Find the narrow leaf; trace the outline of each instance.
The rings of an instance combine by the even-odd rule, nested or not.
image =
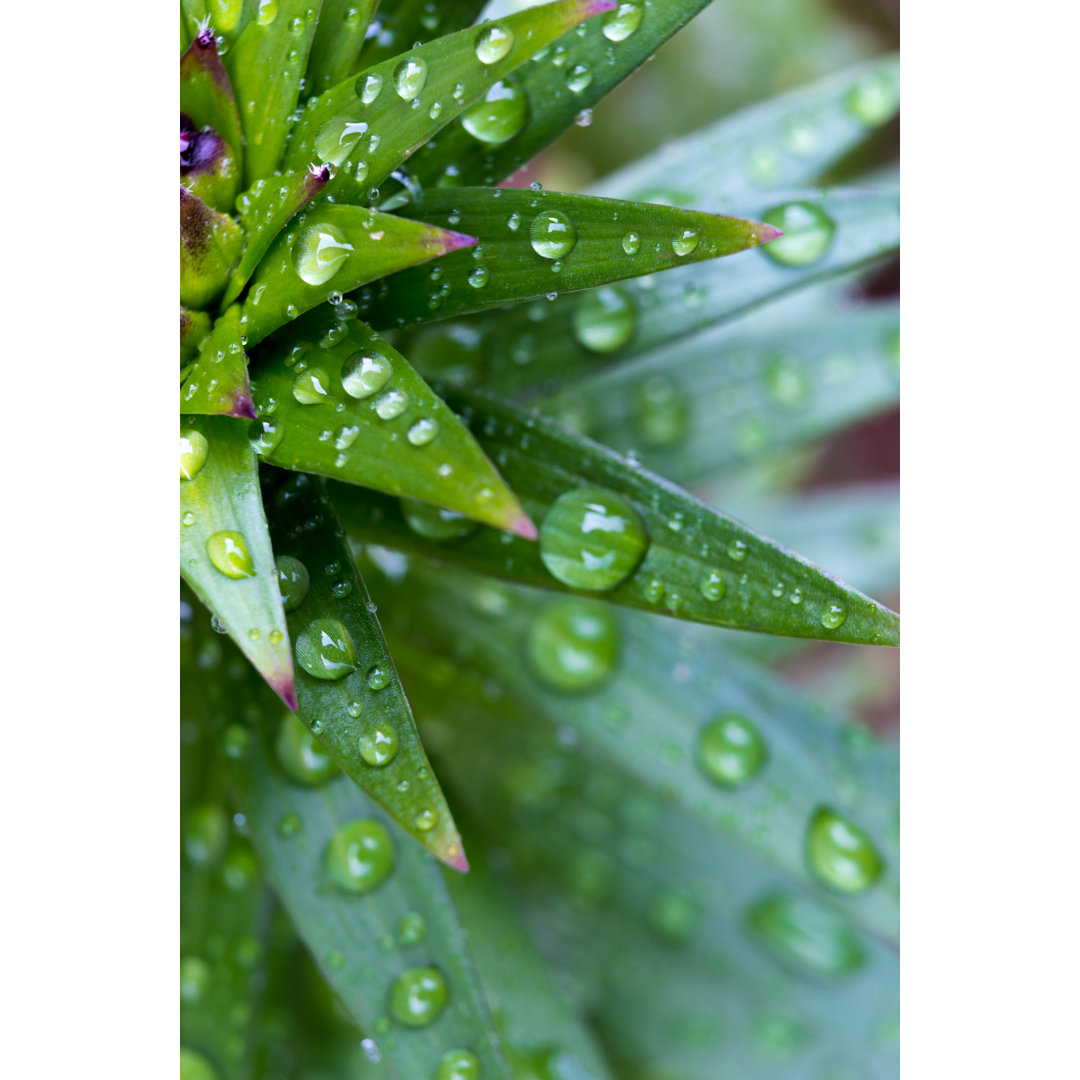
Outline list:
[[[310,51],[305,77],[304,96],[319,95],[359,70],[359,59],[371,18],[379,0],[323,0]]]
[[[475,243],[473,238],[358,207],[322,205],[297,218],[292,228],[276,237],[255,272],[243,309],[244,333],[252,345],[258,343],[273,330],[329,298],[387,274]]]
[[[460,515],[534,539],[536,530],[468,429],[415,372],[404,357],[355,318],[355,307],[345,300],[330,315],[316,310],[277,334],[260,349],[256,401],[262,419],[256,424],[256,447],[265,461],[290,469],[319,474],[396,495],[424,500],[451,511],[448,522]]]
[[[180,565],[182,576],[228,632],[254,666],[291,710],[296,707],[292,658],[271,545],[258,484],[256,460],[243,426],[226,417],[192,417],[181,418]]]
[[[437,857],[458,870],[468,870],[459,835],[437,780],[433,775],[371,603],[320,482],[301,475],[277,474],[271,499],[273,536],[283,579],[289,625],[299,666],[296,679],[299,716],[348,776],[385,809],[413,837]]]
[[[206,312],[188,309],[181,306],[180,313],[180,358],[182,364],[191,362],[196,358],[200,347],[210,332],[211,326],[211,318]]]
[[[229,304],[239,297],[272,242],[286,224],[325,187],[330,178],[330,169],[316,167],[300,173],[292,173],[269,180],[259,180],[239,198],[237,206],[247,237],[245,250],[231,278],[222,303]]]
[[[394,327],[481,310],[552,293],[573,291],[744,251],[779,236],[778,229],[756,222],[648,204],[599,199],[588,196],[513,189],[448,188],[429,191],[411,211],[431,224],[458,226],[478,238],[478,247],[440,260],[437,277],[422,269],[407,270],[390,278],[361,308],[362,314],[381,327]],[[617,306],[611,310],[598,309],[595,321],[604,348],[610,349],[608,324],[619,321],[625,310]],[[628,326],[632,329],[633,312],[627,306]]]
[[[562,0],[444,37],[378,64],[328,90],[309,105],[294,131],[286,158],[287,168],[298,169],[315,159],[341,167],[326,192],[339,201],[359,203],[417,149],[491,87],[562,33],[612,6],[612,0]]]
[[[362,67],[367,68],[407,50],[419,42],[428,42],[471,25],[486,6],[486,0],[456,0],[452,3],[433,3],[429,0],[397,0],[396,3],[383,3],[376,14],[372,27],[372,33],[362,56]]]
[[[644,465],[679,483],[690,483],[831,433],[898,402],[899,308],[893,304],[874,305],[854,312],[821,311],[800,318],[782,301],[745,320],[723,324],[584,379],[539,403],[539,409],[620,452],[639,451]]]
[[[239,802],[275,887],[328,983],[368,1036],[363,1045],[369,1057],[380,1057],[397,1077],[434,1077],[445,1054],[454,1048],[467,1048],[477,1057],[484,1080],[511,1080],[437,863],[404,836],[363,793],[342,777],[313,788],[289,784],[271,760],[266,729],[253,738],[248,757],[235,763],[233,774]],[[370,844],[361,851],[363,869],[386,876],[352,884],[342,851],[343,829],[360,820]],[[414,1013],[408,1013],[402,990],[422,979],[427,990],[416,995]]]
[[[201,348],[198,359],[181,385],[181,409],[188,414],[220,414],[241,418],[254,418],[256,414],[253,406],[248,379],[247,362],[240,330],[240,308],[234,304],[217,320]]]
[[[244,173],[247,185],[271,175],[279,166],[298,98],[300,80],[304,72],[322,0],[274,0],[273,4],[262,4],[227,54],[225,62],[239,101],[246,147]]]
[[[204,307],[221,294],[225,287],[233,267],[239,258],[243,245],[243,235],[238,224],[229,216],[212,209],[182,184],[180,190],[180,300],[182,305],[198,308]]]
[[[180,111],[189,117],[197,128],[212,127],[228,145],[235,160],[242,164],[244,147],[242,139],[239,114],[232,86],[219,56],[213,32],[205,28],[197,31],[191,44],[182,56],[180,62]]]
[[[680,139],[668,142],[660,149],[594,184],[594,193],[611,197],[649,199],[662,193],[680,205],[695,205],[705,201],[721,210],[759,199],[761,191],[790,188],[814,182],[832,165],[895,115],[899,105],[899,62],[896,56],[885,56],[848,69],[816,83],[751,106]]]
[[[707,5],[708,0],[667,0],[663,3],[634,2],[621,2],[602,18],[586,24],[583,30],[563,36],[551,50],[536,57],[514,84],[524,103],[524,121],[519,130],[502,143],[481,142],[462,125],[453,125],[435,143],[418,152],[413,163],[414,172],[424,185],[497,184],[527,162],[573,124],[576,117],[595,104],[655,53],[658,48]]]
[[[612,452],[540,418],[479,395],[456,392],[444,398],[466,421],[539,527],[539,544],[485,529],[448,540],[429,539],[409,523],[401,507],[388,498],[334,484],[332,496],[348,528],[360,538],[537,587],[594,596],[610,602],[697,622],[787,636],[894,646],[899,640],[899,616],[794,554]]]

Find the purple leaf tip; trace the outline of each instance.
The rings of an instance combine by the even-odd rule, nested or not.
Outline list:
[[[249,390],[245,390],[235,395],[230,409],[228,415],[235,418],[256,419],[257,415]]]
[[[268,681],[271,686],[291,712],[295,712],[298,706],[294,679],[291,673]]]
[[[208,21],[200,27],[194,41],[201,49],[206,50],[213,48],[216,50],[216,37]]]
[[[507,526],[508,531],[530,541],[535,541],[538,537],[538,533],[535,525],[524,511],[521,511],[517,517]]]
[[[441,235],[438,241],[444,252],[449,252],[476,245],[478,242],[478,238],[446,230],[441,230]]]
[[[469,864],[459,841],[450,845],[443,860],[447,865],[461,873],[468,873],[470,869]]]
[[[758,239],[760,243],[765,243],[777,239],[783,235],[783,231],[773,226],[766,224],[761,224],[757,226]]]
[[[617,0],[588,0],[586,7],[589,13],[589,17],[605,12],[615,10],[619,6]]]

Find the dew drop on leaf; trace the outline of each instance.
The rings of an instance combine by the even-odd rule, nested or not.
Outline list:
[[[356,93],[364,104],[370,104],[378,98],[383,86],[383,77],[377,73],[369,73],[358,78],[355,85]]]
[[[621,241],[621,245],[624,252],[629,255],[634,255],[640,250],[640,236],[635,232],[631,231],[624,234]]]
[[[620,643],[618,623],[607,606],[576,598],[564,598],[545,605],[530,623],[527,635],[526,649],[530,666],[539,679],[556,690],[578,693],[594,691],[610,678],[618,662]]]
[[[435,1076],[435,1080],[479,1080],[481,1073],[480,1062],[476,1055],[465,1049],[455,1049],[446,1052],[440,1060]]]
[[[394,1019],[407,1027],[423,1027],[431,1023],[439,1016],[446,1004],[448,996],[446,981],[440,971],[434,967],[426,966],[410,969],[397,978],[391,986],[389,998],[389,1012]]]
[[[641,23],[643,12],[643,6],[641,0],[623,0],[616,9],[605,16],[602,25],[602,32],[605,38],[613,42],[620,42],[631,36],[637,29]]]
[[[330,384],[328,376],[325,370],[313,367],[300,372],[295,376],[292,389],[293,396],[300,404],[319,404],[328,401],[330,397]]]
[[[411,101],[419,95],[425,85],[428,71],[426,61],[420,57],[409,57],[402,61],[396,68],[393,75],[394,87],[399,97],[406,101]]]
[[[309,226],[301,231],[292,248],[292,260],[297,273],[306,284],[316,286],[328,282],[342,267],[354,250],[353,246],[348,243],[343,233],[335,226],[324,223]]]
[[[587,64],[579,63],[569,68],[566,74],[566,85],[574,94],[582,92],[590,86],[593,80],[593,71]]]
[[[535,252],[543,258],[554,260],[562,258],[572,250],[577,240],[576,228],[570,219],[560,211],[552,210],[539,213],[533,220],[530,226],[530,242]]]
[[[281,594],[284,610],[290,612],[297,610],[301,605],[306,597],[310,587],[310,576],[302,562],[292,556],[280,556],[275,559],[279,589]]]
[[[475,105],[471,106],[461,117],[462,126],[472,136],[480,142],[491,145],[500,145],[510,140],[524,127],[528,114],[528,104],[525,92],[511,83],[501,81],[494,84]]]
[[[767,758],[766,746],[757,728],[745,717],[735,714],[727,714],[716,718],[704,725],[699,735],[697,758],[700,769],[709,781],[719,786],[730,788],[738,787],[753,778],[761,769]]]
[[[674,237],[672,243],[673,249],[678,256],[685,256],[691,254],[697,247],[700,239],[700,235],[697,230],[689,229],[684,229]]]
[[[417,500],[400,499],[403,516],[410,528],[418,535],[430,540],[450,540],[466,536],[474,532],[479,527],[477,523],[458,513]]]
[[[395,729],[386,721],[380,721],[361,733],[358,742],[360,755],[367,764],[373,767],[383,767],[389,764],[397,755],[399,747],[399,737]]]
[[[584,347],[594,352],[604,354],[613,352],[625,346],[633,335],[636,324],[636,312],[632,298],[626,290],[618,286],[608,285],[585,292],[579,299],[573,317],[573,328],[576,339]]]
[[[342,385],[346,393],[360,401],[373,395],[383,388],[392,375],[393,369],[390,360],[381,354],[373,351],[363,351],[352,354],[345,362],[342,369]]]
[[[309,623],[298,635],[295,646],[296,659],[301,666],[312,677],[329,681],[340,680],[356,669],[356,656],[354,643],[346,627],[337,620],[329,618],[318,618]]]
[[[432,442],[439,435],[439,427],[438,422],[430,418],[422,418],[409,428],[407,437],[410,444],[414,446],[423,446]]]
[[[284,434],[283,425],[271,417],[255,419],[249,426],[248,433],[249,442],[253,451],[257,454],[264,456],[273,452],[280,443]]]
[[[427,926],[424,917],[418,913],[412,912],[402,917],[398,927],[397,934],[398,940],[402,946],[410,947],[421,943],[426,938]]]
[[[405,412],[409,405],[409,398],[404,392],[395,389],[389,391],[377,400],[375,407],[376,414],[383,420],[393,419]]]
[[[323,783],[338,772],[338,766],[300,719],[294,713],[287,713],[282,719],[276,739],[275,748],[279,764],[289,777],[301,783],[313,786]]]
[[[673,380],[664,375],[653,375],[644,380],[635,390],[633,419],[635,432],[643,445],[652,448],[668,448],[678,445],[687,435],[689,428],[690,403],[687,396]]]
[[[821,616],[820,623],[825,629],[832,630],[838,629],[844,622],[847,614],[845,609],[841,606],[831,603]]]
[[[849,93],[847,103],[852,114],[860,121],[869,126],[877,126],[892,118],[899,104],[899,89],[896,81],[884,73],[877,72],[866,75],[856,83]]]
[[[223,530],[211,534],[206,543],[207,554],[212,564],[219,572],[232,579],[238,579],[257,576],[254,565],[247,548],[245,539],[241,533],[233,530]]]
[[[762,220],[782,230],[784,235],[761,248],[769,258],[784,265],[803,266],[811,264],[822,258],[831,244],[835,233],[835,224],[822,208],[810,202],[796,201],[772,208],[763,215]]]
[[[485,27],[477,37],[475,48],[476,55],[480,62],[486,65],[494,64],[505,57],[513,46],[514,42],[514,37],[511,31],[497,24]]]
[[[208,441],[201,432],[194,430],[188,430],[180,433],[180,476],[182,480],[191,480],[199,473],[206,461],[209,453]]]
[[[884,865],[881,855],[867,834],[848,819],[823,806],[815,812],[811,819],[806,836],[806,851],[808,863],[815,876],[825,884],[840,892],[853,894],[863,892],[874,884],[880,876]]]
[[[382,883],[393,870],[396,856],[391,838],[384,826],[374,819],[364,818],[345,823],[336,830],[327,847],[325,858],[326,871],[331,882],[338,888],[351,893],[366,893]]]
[[[814,975],[836,977],[858,970],[865,963],[866,952],[856,931],[843,917],[805,898],[780,894],[761,899],[748,910],[745,921],[752,940],[783,966]]]

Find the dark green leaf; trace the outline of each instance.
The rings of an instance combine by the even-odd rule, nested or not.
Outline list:
[[[359,58],[372,15],[379,0],[323,0],[306,70],[303,96],[319,95],[359,70]]]
[[[335,484],[331,492],[348,528],[360,538],[542,588],[596,596],[613,603],[710,624],[791,636],[868,644],[898,644],[899,616],[832,578],[803,559],[617,455],[543,419],[475,394],[447,394],[446,401],[464,418],[540,529],[540,544],[483,529],[473,535],[447,541],[429,540],[412,529],[395,501]],[[604,500],[615,509],[597,510]]]
[[[188,414],[222,414],[234,417],[255,418],[255,413],[250,393],[246,357],[240,330],[240,308],[235,305],[226,310],[203,343],[198,358],[181,386],[181,409]]]
[[[276,474],[271,513],[279,570],[287,576],[284,587],[289,627],[297,657],[296,687],[299,716],[351,779],[383,807],[403,828],[437,857],[460,871],[468,868],[456,826],[420,742],[409,706],[364,585],[319,482],[300,474]]]
[[[589,196],[514,189],[450,188],[430,191],[411,209],[412,215],[434,224],[457,227],[478,238],[478,246],[446,257],[435,271],[416,269],[396,274],[361,301],[361,314],[380,327],[394,327],[472,312],[553,293],[574,291],[736,253],[776,238],[777,229],[755,222],[648,204],[596,199]],[[611,293],[615,306],[597,310],[591,324],[596,344],[607,351],[618,347],[621,333],[633,330],[634,310],[618,305],[619,294]]]
[[[180,60],[180,108],[199,129],[210,125],[229,146],[236,161],[242,165],[244,151],[239,114],[232,86],[218,54],[217,47],[212,34],[195,32],[193,41]]]
[[[330,89],[309,104],[293,134],[286,158],[286,167],[297,170],[315,159],[341,167],[325,192],[339,201],[359,203],[413,152],[497,82],[567,30],[610,6],[610,0],[564,0],[512,15],[493,24],[461,31],[380,63]],[[491,60],[483,63],[480,53]]]
[[[259,179],[269,177],[279,166],[298,99],[300,79],[303,75],[322,0],[276,0],[271,4],[253,5],[256,13],[224,58],[239,104],[245,139],[244,174],[249,186]]]
[[[375,32],[369,41],[362,56],[362,67],[367,68],[407,50],[417,42],[426,42],[471,25],[486,5],[486,0],[456,0],[452,3],[433,3],[429,0],[397,0],[396,4],[384,1],[376,15],[373,27]]]
[[[666,0],[662,3],[620,3],[617,10],[585,25],[584,30],[565,35],[552,49],[537,56],[514,83],[526,102],[527,120],[519,132],[500,145],[485,145],[458,124],[446,129],[435,143],[418,152],[412,165],[417,176],[425,185],[496,184],[530,160],[572,124],[581,112],[591,107],[654,54],[661,45],[707,5],[708,0]]]
[[[420,499],[493,526],[534,539],[536,532],[517,500],[459,419],[412,369],[405,358],[351,315],[356,309],[344,300],[331,315],[317,310],[276,335],[260,350],[256,397],[259,413],[257,448],[265,461],[290,469],[316,473],[397,495]]]
[[[297,218],[292,228],[276,237],[259,264],[244,303],[243,319],[245,336],[254,345],[278,327],[334,295],[348,292],[361,284],[476,242],[472,238],[359,207],[321,205]]]
[[[256,458],[248,443],[244,425],[227,417],[181,417],[180,570],[186,581],[288,707],[296,708],[292,657],[270,541],[259,490]]]

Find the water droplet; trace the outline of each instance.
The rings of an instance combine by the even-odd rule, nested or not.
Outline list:
[[[481,63],[488,65],[494,64],[505,57],[513,46],[514,42],[514,37],[511,31],[499,25],[489,25],[482,30],[476,40],[475,47],[476,54]]]
[[[697,760],[701,770],[711,782],[724,787],[737,787],[747,782],[759,772],[767,757],[766,746],[757,728],[746,718],[736,714],[727,714],[716,718],[703,726],[699,736]]]
[[[884,72],[875,72],[862,77],[850,91],[847,100],[850,111],[860,121],[870,126],[878,126],[891,118],[896,112],[899,102],[899,87],[896,79]]]
[[[643,6],[641,0],[623,0],[616,9],[605,16],[602,25],[602,34],[609,40],[613,42],[620,42],[631,36],[637,29],[641,22],[643,13]]]
[[[181,1001],[190,1004],[200,1000],[211,983],[211,970],[209,965],[199,957],[183,957],[180,964],[180,993]]]
[[[284,838],[292,838],[300,834],[303,828],[303,821],[296,813],[287,813],[279,820],[278,827],[278,833]]]
[[[579,93],[585,90],[593,83],[593,71],[587,64],[579,63],[572,66],[566,73],[566,84],[572,92]]]
[[[566,492],[555,501],[544,516],[539,535],[540,556],[549,572],[560,581],[575,588],[598,590],[610,589],[624,580],[634,571],[644,556],[649,542],[644,523],[632,504],[614,493],[596,488],[580,488]]]
[[[421,1027],[432,1023],[442,1011],[446,1004],[448,991],[444,977],[438,969],[429,966],[414,968],[402,974],[392,984],[389,997],[389,1012],[399,1023],[411,1027]]]
[[[330,385],[329,378],[325,370],[315,367],[304,370],[295,376],[292,389],[293,397],[302,404],[318,404],[328,401],[330,397]]]
[[[827,629],[832,630],[838,629],[846,620],[847,614],[846,610],[841,606],[831,603],[821,616],[820,621],[822,626]]]
[[[396,67],[393,77],[395,89],[399,97],[406,101],[414,100],[421,92],[426,82],[427,76],[427,65],[423,58],[417,56],[406,58]]]
[[[346,627],[338,621],[330,618],[314,619],[298,636],[295,645],[296,658],[302,668],[315,678],[331,681],[342,679],[356,669],[356,656],[354,643]]]
[[[367,686],[373,691],[378,691],[383,689],[390,683],[390,675],[388,670],[384,666],[376,665],[370,671],[367,677]]]
[[[325,864],[328,876],[333,884],[342,890],[353,893],[366,893],[382,883],[392,871],[396,857],[393,844],[385,827],[375,819],[361,818],[342,825],[335,832],[328,845],[325,856]]]
[[[442,1056],[436,1073],[435,1080],[479,1080],[481,1069],[479,1059],[471,1051],[463,1049],[455,1049],[447,1052]],[[526,1075],[519,1073],[515,1069],[515,1075]]]
[[[434,540],[450,540],[469,535],[479,527],[476,522],[458,513],[417,500],[400,499],[403,515],[410,528],[420,536]]]
[[[716,601],[722,599],[726,592],[726,583],[721,573],[714,570],[708,573],[700,582],[699,589],[701,593],[707,600]]]
[[[530,623],[527,640],[527,656],[535,674],[544,682],[558,690],[578,693],[595,690],[611,676],[617,663],[620,643],[618,625],[614,616],[606,606],[575,598],[565,598],[547,604]]]
[[[275,746],[278,761],[284,771],[293,779],[301,783],[314,786],[322,783],[339,772],[337,765],[300,719],[292,712],[283,717],[276,739]]]
[[[866,953],[858,934],[844,918],[807,899],[783,894],[765,898],[752,906],[746,914],[746,923],[752,938],[780,963],[801,973],[835,977],[858,970],[865,963]]]
[[[363,103],[370,104],[378,98],[383,86],[383,77],[377,73],[371,73],[359,77],[355,85],[356,92]]]
[[[542,212],[535,217],[530,226],[530,242],[535,252],[544,258],[554,260],[562,258],[573,249],[577,238],[576,228],[568,217],[559,211],[552,210]]]
[[[208,866],[216,863],[223,857],[228,837],[228,825],[225,813],[220,807],[210,804],[200,804],[189,809],[185,817],[184,842],[184,851],[188,861],[197,866]]]
[[[413,912],[403,916],[399,924],[397,934],[398,940],[402,946],[410,947],[421,943],[426,938],[427,926],[424,917],[418,913]]]
[[[201,432],[194,430],[188,430],[180,432],[180,476],[182,480],[191,480],[199,473],[207,459],[209,451],[208,441]]]
[[[466,131],[480,142],[491,145],[501,145],[515,136],[525,124],[528,114],[528,103],[526,95],[519,87],[501,80],[490,87],[481,100],[465,111],[461,118],[461,122]]]
[[[418,813],[414,821],[415,828],[422,832],[430,831],[436,824],[438,819],[436,814],[427,808]]]
[[[409,398],[405,393],[399,390],[394,389],[389,391],[377,400],[375,406],[376,414],[383,420],[393,419],[405,412],[409,405]]]
[[[188,511],[181,516],[181,521],[184,526],[190,526],[194,524],[196,519],[195,513]]]
[[[342,385],[346,393],[359,400],[366,399],[381,390],[393,374],[393,367],[389,359],[380,353],[369,351],[361,351],[350,356],[342,366]]]
[[[399,747],[399,737],[395,729],[386,721],[378,721],[376,724],[362,732],[358,741],[360,755],[367,764],[374,767],[384,767],[396,757]]]
[[[231,530],[224,530],[213,533],[206,541],[206,550],[211,562],[216,569],[227,577],[234,579],[256,576],[256,572],[247,548],[245,539],[241,533]]]
[[[279,587],[285,612],[292,612],[300,607],[307,595],[310,585],[310,577],[306,568],[300,561],[290,556],[280,556],[275,559]]]
[[[278,12],[278,5],[277,0],[259,0],[259,3],[256,18],[256,22],[260,25],[266,26],[272,24],[276,17]]]
[[[728,557],[737,562],[745,561],[748,553],[747,545],[744,541],[736,539],[729,542],[726,549]]]
[[[418,446],[423,446],[432,442],[439,434],[439,423],[431,418],[422,418],[410,427],[407,437],[411,445]]]
[[[321,161],[339,166],[343,163],[368,129],[369,125],[366,121],[351,121],[341,117],[329,119],[320,129],[315,138],[315,151]]]
[[[867,834],[853,823],[830,809],[822,807],[815,812],[810,821],[806,839],[806,852],[809,865],[815,876],[825,884],[840,892],[853,894],[865,891],[879,879],[884,865],[880,854]]]
[[[270,417],[255,419],[250,425],[248,431],[249,442],[254,452],[259,455],[266,456],[272,453],[280,443],[284,434],[284,429],[281,423]]]
[[[784,265],[801,266],[812,264],[822,258],[832,242],[835,232],[835,224],[822,208],[810,202],[795,201],[773,208],[763,215],[764,221],[784,231],[784,235],[764,246],[763,250],[768,257]]]
[[[666,448],[675,446],[685,438],[689,429],[690,402],[687,396],[672,379],[663,375],[654,375],[644,380],[635,391],[634,427],[643,445],[654,448]]]
[[[779,354],[770,358],[766,365],[764,376],[766,392],[771,399],[782,406],[791,407],[801,404],[809,396],[810,382],[806,371],[787,355]]]
[[[698,246],[700,238],[698,230],[684,229],[674,237],[672,243],[673,249],[678,256],[685,256],[691,254]]]
[[[309,226],[302,230],[292,247],[292,260],[296,271],[303,281],[313,286],[323,284],[333,278],[347,260],[354,249],[339,228],[329,224],[323,223]]]
[[[666,889],[656,897],[649,911],[649,923],[658,936],[673,944],[681,944],[687,941],[697,929],[702,915],[700,905],[685,895]]]
[[[470,273],[467,279],[470,286],[477,289],[483,288],[488,284],[489,276],[487,269],[482,266],[476,266]]]
[[[633,301],[629,293],[621,287],[609,285],[586,291],[579,300],[573,316],[573,327],[575,336],[580,344],[591,351],[603,354],[614,352],[628,343],[633,335],[636,323],[636,314]]]
[[[637,253],[640,247],[640,238],[637,233],[632,231],[625,234],[622,238],[621,245],[624,252],[629,255],[633,255]]]

